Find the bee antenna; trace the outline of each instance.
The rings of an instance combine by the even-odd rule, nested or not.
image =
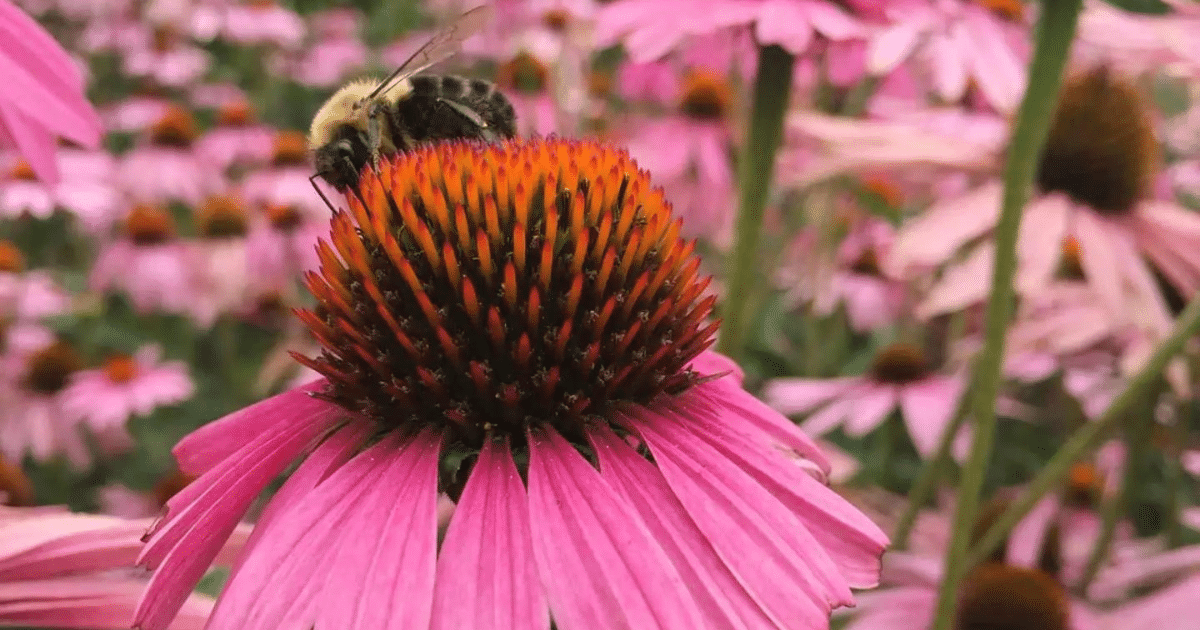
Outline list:
[[[309,179],[311,185],[321,198],[327,207],[332,212],[336,212],[337,210],[333,204],[328,199],[321,189],[316,183],[315,180],[320,174],[315,172]]]

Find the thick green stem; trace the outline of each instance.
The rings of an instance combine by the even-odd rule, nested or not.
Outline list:
[[[923,463],[917,478],[908,494],[908,500],[904,511],[899,518],[894,532],[891,538],[893,550],[906,550],[910,535],[922,508],[933,495],[944,470],[950,459],[950,451],[955,438],[967,417],[967,397],[963,396],[959,403],[954,416],[941,437],[935,453]]]
[[[748,132],[739,162],[739,205],[735,228],[735,239],[721,313],[724,322],[718,345],[720,351],[736,359],[742,354],[745,339],[762,276],[759,258],[759,248],[766,205],[770,192],[776,152],[782,140],[784,120],[792,85],[793,56],[781,47],[773,45],[760,48],[757,71],[753,91]]]
[[[1102,519],[1101,528],[1086,563],[1076,588],[1077,592],[1085,595],[1108,555],[1119,523],[1127,513],[1130,499],[1137,482],[1147,449],[1153,422],[1154,405],[1156,397],[1149,392],[1141,402],[1137,411],[1125,420],[1125,434],[1126,454],[1124,474],[1117,492],[1106,501],[1102,509]]]
[[[967,565],[978,562],[987,557],[1002,543],[1010,530],[1052,489],[1058,487],[1069,473],[1071,466],[1097,447],[1113,430],[1131,407],[1157,383],[1170,360],[1181,351],[1186,342],[1200,332],[1200,298],[1194,298],[1180,315],[1170,336],[1159,345],[1143,366],[1131,379],[1100,416],[1078,429],[1027,485],[1025,489],[996,520],[971,551]]]
[[[957,587],[968,567],[965,563],[984,478],[993,446],[996,425],[995,402],[999,390],[1006,332],[1013,308],[1014,294],[1013,279],[1016,267],[1016,244],[1023,208],[1029,197],[1039,159],[1049,130],[1082,0],[1047,0],[1042,3],[1042,13],[1035,36],[1035,46],[1029,70],[1029,82],[1015,121],[1005,167],[1002,206],[995,234],[995,257],[990,296],[986,308],[984,345],[975,364],[971,413],[976,424],[971,450],[960,480],[951,542],[937,604],[933,630],[949,630],[954,619]]]
[[[1170,443],[1165,455],[1164,485],[1167,492],[1165,533],[1168,547],[1173,549],[1183,545],[1183,526],[1181,520],[1182,502],[1180,497],[1185,479],[1185,472],[1181,459],[1188,439],[1191,404],[1177,404],[1175,423],[1170,428]]]

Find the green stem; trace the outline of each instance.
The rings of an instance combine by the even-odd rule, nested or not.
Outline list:
[[[1170,444],[1165,454],[1164,485],[1167,491],[1166,504],[1166,519],[1165,532],[1168,548],[1177,548],[1183,544],[1183,529],[1181,519],[1182,504],[1180,497],[1185,477],[1185,473],[1181,460],[1188,439],[1191,404],[1177,404],[1175,424],[1170,427]]]
[[[912,487],[908,494],[908,500],[904,511],[898,520],[892,539],[892,549],[903,550],[907,548],[910,535],[922,508],[933,495],[944,470],[950,459],[950,451],[955,438],[967,417],[967,395],[959,401],[955,414],[940,438],[937,448],[933,455],[924,462]]]
[[[1059,486],[1070,470],[1071,466],[1090,452],[1108,436],[1127,412],[1160,378],[1169,361],[1182,350],[1186,342],[1200,332],[1200,298],[1194,298],[1176,320],[1175,329],[1158,347],[1099,417],[1078,429],[1027,485],[1025,489],[996,520],[972,550],[968,560],[968,565],[978,562],[993,552],[1004,540],[1008,532],[1052,489]]]
[[[868,103],[880,84],[880,77],[875,75],[867,75],[847,93],[840,112],[842,116],[853,117],[861,115],[865,110]]]
[[[1035,46],[1029,70],[1029,82],[1015,121],[1004,173],[1004,187],[1001,212],[995,232],[995,257],[990,296],[986,307],[984,345],[976,362],[971,413],[976,424],[970,453],[960,480],[952,537],[938,598],[933,630],[949,630],[954,619],[957,587],[968,566],[965,564],[985,474],[992,451],[996,426],[995,403],[999,388],[1006,333],[1014,301],[1013,279],[1016,267],[1016,244],[1023,208],[1029,197],[1039,159],[1049,130],[1082,0],[1047,0],[1042,3],[1043,12],[1035,34]]]
[[[735,359],[742,354],[749,319],[753,316],[754,292],[762,281],[759,254],[762,226],[771,185],[776,152],[782,140],[784,119],[791,90],[794,57],[778,45],[760,47],[757,71],[753,91],[747,138],[739,163],[739,206],[735,229],[735,238],[722,311],[724,325],[718,343],[718,350]]]
[[[1150,391],[1142,400],[1138,410],[1131,416],[1126,418],[1125,427],[1126,460],[1124,473],[1118,491],[1106,501],[1102,509],[1100,531],[1088,557],[1083,571],[1076,587],[1078,593],[1085,594],[1108,556],[1118,523],[1128,511],[1129,502],[1139,475],[1153,423],[1154,402],[1156,397]]]

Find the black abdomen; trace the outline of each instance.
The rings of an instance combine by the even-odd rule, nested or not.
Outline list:
[[[515,112],[510,102],[492,83],[483,80],[441,75],[419,75],[409,79],[412,87],[411,92],[397,103],[393,111],[388,112],[390,125],[397,140],[403,139],[412,143],[453,139],[483,139],[510,138],[516,134]],[[461,107],[452,106],[443,101],[451,101]],[[487,127],[481,127],[479,121],[485,123]]]

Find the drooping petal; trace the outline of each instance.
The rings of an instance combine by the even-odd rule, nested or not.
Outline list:
[[[833,607],[854,603],[849,589],[835,564],[798,517],[744,470],[700,440],[677,420],[646,410],[639,410],[635,428],[649,447],[670,488],[724,562],[748,591],[754,595],[769,614],[807,628],[823,628]]]
[[[437,566],[432,630],[507,630],[512,629],[549,630],[549,612],[534,562],[526,492],[507,445],[489,441],[484,445],[474,466],[446,533]]]
[[[304,451],[315,439],[328,430],[328,409],[307,418],[307,422],[293,426],[276,426],[256,438],[175,495],[167,504],[167,515],[151,529],[149,540],[137,561],[156,570],[139,607],[138,622],[148,630],[163,629],[217,554],[253,501],[267,485]]]
[[[942,435],[950,423],[962,391],[963,382],[962,378],[950,376],[933,376],[923,380],[902,386],[900,390],[900,404],[905,424],[917,450],[924,458],[933,454]]]
[[[272,426],[279,425],[289,426],[319,414],[339,411],[333,404],[311,397],[310,392],[319,391],[325,387],[325,379],[319,380],[282,393],[227,415],[198,429],[181,439],[173,451],[182,472],[198,476],[221,462]]]
[[[836,397],[840,396],[860,381],[856,376],[827,379],[781,378],[770,381],[764,388],[762,394],[764,400],[768,405],[781,413],[789,415],[809,412],[814,408]]]
[[[874,75],[882,75],[888,73],[906,59],[915,50],[921,30],[919,24],[913,21],[906,21],[887,26],[883,32],[869,42],[867,54],[867,70]]]
[[[556,625],[561,630],[621,630],[629,628],[669,630],[704,627],[698,610],[679,574],[636,513],[563,438],[552,433],[537,436],[531,434],[528,490],[534,555]]]
[[[93,630],[125,630],[130,627],[136,605],[144,586],[142,580],[91,576],[80,576],[41,580],[0,583],[0,626],[63,628],[87,628]],[[202,630],[212,607],[212,599],[199,595],[191,595],[171,625],[169,630]]]
[[[844,425],[845,430],[850,436],[860,437],[873,430],[885,421],[891,411],[895,409],[899,402],[898,390],[895,386],[883,384],[877,384],[862,389],[859,394],[853,400],[853,404]]]
[[[680,407],[695,425],[699,440],[736,464],[796,515],[838,567],[852,588],[868,588],[877,585],[880,568],[879,557],[889,539],[877,525],[846,500],[809,474],[793,460],[771,451],[762,444],[738,432],[729,412],[729,405],[712,399],[685,397],[680,398]]]
[[[738,385],[727,379],[721,379],[697,385],[693,389],[693,394],[704,395],[723,401],[726,409],[737,416],[737,425],[747,432],[756,432],[766,442],[791,451],[808,460],[823,472],[829,473],[830,465],[823,452],[813,439],[807,434],[766,404],[748,393]]]
[[[343,628],[347,630],[403,630],[429,627],[433,605],[437,543],[437,480],[441,438],[428,430],[408,440],[400,452],[379,453],[388,461],[370,481],[370,491],[351,506],[347,524],[340,535],[338,554],[328,568],[328,580],[320,595],[321,603],[315,624],[316,628]]]
[[[591,433],[602,475],[638,512],[690,588],[709,627],[742,630],[786,628],[785,624],[771,618],[726,566],[667,485],[660,472],[649,462],[606,426],[598,428]]]

